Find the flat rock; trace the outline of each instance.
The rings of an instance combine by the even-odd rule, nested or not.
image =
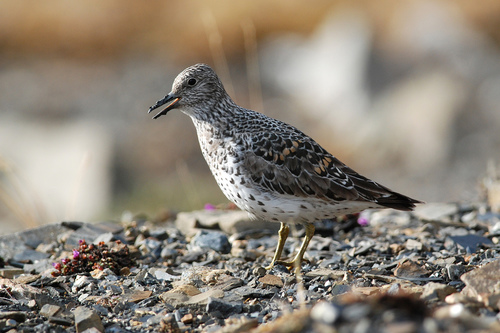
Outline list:
[[[246,212],[237,210],[233,211],[215,210],[200,210],[198,211],[178,213],[175,223],[177,228],[184,234],[188,236],[192,236],[196,233],[198,228],[202,228],[213,229],[218,228],[228,234],[232,234],[250,230],[256,230],[269,229],[278,231],[280,224],[261,220],[251,220]]]
[[[192,285],[188,284],[183,284],[176,286],[171,290],[167,293],[181,293],[191,297],[192,296],[200,294],[201,292],[199,289]]]
[[[207,304],[209,298],[222,298],[224,297],[224,293],[222,290],[218,289],[211,289],[207,291],[193,296],[188,299],[190,300],[186,303],[189,304]]]
[[[420,265],[410,260],[408,260],[398,263],[398,264],[394,272],[394,276],[401,278],[420,278],[425,276],[429,274],[429,271],[428,271]]]
[[[159,298],[164,302],[174,307],[178,307],[183,305],[189,300],[189,296],[185,294],[178,292],[165,292],[161,294],[160,294]]]
[[[62,308],[56,305],[45,304],[40,310],[40,314],[43,316],[47,317],[47,318],[55,316],[61,309]]]
[[[272,291],[264,289],[258,288],[254,288],[247,286],[244,286],[233,289],[232,292],[244,298],[251,298],[249,297],[258,298],[264,298],[273,296],[275,293]]]
[[[257,280],[262,283],[265,287],[267,285],[279,287],[279,288],[283,287],[283,282],[280,277],[279,277],[275,275],[267,274],[262,277],[261,277]]]
[[[242,279],[233,277],[229,277],[229,278],[217,282],[214,286],[214,288],[223,290],[224,291],[228,291],[238,287],[243,286],[244,282]]]
[[[338,270],[334,270],[327,268],[319,268],[314,270],[313,270],[304,274],[308,277],[326,277],[334,279],[339,279],[343,278],[346,273],[345,271]]]
[[[6,267],[4,268],[0,268],[0,276],[8,279],[12,279],[17,275],[23,274],[24,273],[24,269],[22,269],[11,267]]]
[[[410,251],[422,251],[423,247],[424,247],[422,243],[416,240],[412,239],[408,239],[405,244],[406,249]]]
[[[413,212],[414,215],[420,219],[425,221],[446,220],[450,220],[451,216],[458,213],[459,209],[458,204],[448,203],[428,203],[422,204],[417,206]]]
[[[152,295],[152,291],[148,290],[149,291],[134,290],[130,290],[130,289],[125,291],[121,297],[123,300],[135,303],[150,297]]]
[[[462,292],[467,296],[477,297],[481,294],[491,294],[500,292],[500,260],[496,260],[481,267],[464,274],[459,278],[467,285]]]

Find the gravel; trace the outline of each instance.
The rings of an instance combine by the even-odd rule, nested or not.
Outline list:
[[[0,237],[0,254],[6,265],[0,269],[0,332],[160,332],[463,332],[470,331],[499,332],[500,287],[498,282],[500,274],[499,213],[491,212],[484,203],[462,205],[433,203],[419,207],[416,212],[366,211],[360,216],[343,217],[341,224],[324,221],[317,224],[317,234],[312,238],[300,274],[293,274],[280,264],[268,271],[263,268],[270,262],[277,240],[276,225],[249,221],[234,211],[200,211],[180,214],[180,219],[154,223],[138,219],[131,222],[104,223],[63,222]],[[53,264],[74,256],[82,238],[88,245],[102,242],[111,253],[117,247],[130,256],[111,267],[56,276]],[[295,236],[287,241],[283,254],[291,257],[299,246],[304,231],[298,227]],[[181,221],[194,221],[189,224],[179,228]],[[118,263],[129,263],[124,268]]]

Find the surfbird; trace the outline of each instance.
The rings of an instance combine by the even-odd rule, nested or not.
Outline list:
[[[225,196],[252,217],[281,223],[277,248],[268,269],[272,268],[276,263],[299,268],[308,245],[315,231],[313,222],[325,219],[331,219],[341,215],[357,213],[368,208],[390,208],[407,211],[412,210],[419,201],[393,191],[359,174],[334,157],[310,137],[291,125],[237,105],[226,92],[222,83],[212,68],[205,64],[197,64],[183,70],[174,80],[171,92],[149,108],[149,112],[163,106],[162,110],[152,118],[156,119],[172,110],[176,109],[190,116],[195,126],[202,153],[214,177]],[[284,245],[289,233],[289,223],[299,223],[305,226],[305,237],[297,254],[290,262],[280,261]]]

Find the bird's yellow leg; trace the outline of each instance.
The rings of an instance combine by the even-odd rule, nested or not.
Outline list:
[[[276,263],[284,265],[291,268],[292,267],[298,268],[300,269],[304,254],[308,246],[310,241],[314,235],[315,229],[314,225],[312,223],[308,223],[306,224],[305,225],[305,230],[306,234],[298,253],[296,255],[292,261],[288,262],[281,261],[277,260]]]
[[[266,267],[267,271],[268,270],[272,269],[276,261],[280,259],[284,246],[286,240],[289,234],[289,228],[285,223],[281,222],[281,226],[278,232],[279,237],[277,247],[275,253],[271,262],[269,266]]]

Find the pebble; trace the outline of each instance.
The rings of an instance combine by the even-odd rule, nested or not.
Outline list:
[[[202,249],[211,249],[218,252],[225,254],[230,253],[231,249],[231,245],[226,235],[223,233],[215,231],[200,230],[196,234],[192,239],[191,243],[194,247],[198,247]]]
[[[76,331],[79,333],[93,328],[99,332],[104,332],[104,327],[99,316],[98,317],[97,313],[90,309],[82,306],[76,308],[73,312],[75,319],[75,323]]]
[[[43,316],[48,318],[51,317],[55,316],[61,309],[61,307],[55,305],[45,304],[40,310],[40,314]]]
[[[275,286],[280,288],[283,287],[283,282],[280,277],[273,275],[267,274],[262,277],[261,277],[257,280],[262,283],[265,286]]]
[[[207,301],[206,310],[207,313],[212,314],[218,312],[217,316],[222,318],[226,318],[234,314],[241,313],[243,306],[243,302],[228,302],[220,299],[209,297]]]

